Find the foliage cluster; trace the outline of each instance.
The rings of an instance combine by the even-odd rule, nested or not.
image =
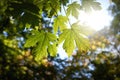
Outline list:
[[[63,43],[63,47],[68,54],[68,56],[70,56],[75,48],[77,48],[82,51],[87,51],[89,48],[89,42],[85,36],[86,31],[84,31],[83,26],[78,23],[80,22],[76,22],[72,24],[71,24],[69,20],[69,16],[71,15],[77,19],[79,15],[79,11],[81,10],[85,11],[89,11],[93,9],[98,10],[101,8],[99,3],[93,0],[89,0],[89,3],[87,7],[86,3],[87,5],[87,0],[81,0],[82,5],[77,2],[71,2],[70,4],[66,4],[68,3],[68,0],[55,0],[57,1],[49,0],[50,1],[44,0],[39,0],[41,1],[35,0],[2,0],[0,5],[1,7],[0,12],[0,26],[1,34],[2,36],[4,32],[7,37],[8,40],[17,38],[18,40],[18,42],[23,42],[23,43],[17,46],[17,47],[21,47],[23,50],[28,48],[31,49],[36,61],[43,59],[41,58],[46,58],[48,55],[49,54],[52,56],[56,56],[57,52],[57,47],[62,41]],[[62,15],[62,8],[64,9],[65,15]],[[19,40],[22,38],[23,38],[23,40]],[[25,45],[24,46],[24,41],[25,41]],[[7,43],[2,43],[5,44]]]
[[[0,55],[0,80],[49,80],[92,80],[90,79],[97,80],[120,80],[120,71],[119,66],[120,60],[119,56],[118,56],[120,52],[118,48],[119,44],[119,35],[113,37],[113,41],[108,39],[112,36],[112,32],[105,33],[109,30],[102,30],[94,35],[88,39],[88,34],[84,26],[78,22],[77,18],[78,18],[80,12],[79,10],[87,12],[94,10],[101,10],[100,4],[94,0],[80,0],[80,4],[77,2],[70,2],[67,0],[1,0],[0,3],[0,50],[1,48]],[[113,12],[115,13],[115,17],[112,23],[110,30],[117,34],[119,29],[119,0],[112,0],[116,3],[115,9],[112,5]],[[63,59],[65,60],[60,59],[57,55],[57,46],[63,42],[63,48],[67,53],[70,59]],[[71,16],[76,19],[77,22],[71,24],[69,20]],[[73,50],[77,49],[77,53],[73,55]],[[61,14],[65,11],[65,15]],[[116,51],[114,53],[113,49]],[[115,42],[113,43],[110,42]]]

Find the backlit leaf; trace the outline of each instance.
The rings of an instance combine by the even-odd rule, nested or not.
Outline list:
[[[25,47],[29,47],[37,45],[35,44],[39,41],[39,37],[42,35],[37,31],[32,31],[33,35],[29,36],[24,46]]]
[[[36,61],[40,60],[45,57],[47,57],[48,54],[47,49],[50,44],[50,43],[54,43],[56,39],[57,39],[55,35],[51,33],[42,31],[41,32],[35,31],[34,30],[34,34],[30,37],[28,39],[25,44],[25,47],[28,47],[35,46],[34,50],[33,50],[35,54],[35,59]]]
[[[57,52],[57,48],[56,44],[53,44],[48,47],[48,52],[49,52],[51,56],[54,56],[52,57],[56,56]]]
[[[93,9],[96,10],[100,10],[101,8],[100,3],[95,1],[96,0],[82,0],[82,9],[87,12],[89,12],[93,10]]]
[[[78,2],[73,2],[73,3],[68,5],[67,12],[68,17],[70,14],[76,18],[78,18],[79,14],[80,4],[76,3]]]
[[[74,49],[75,49],[74,36],[73,38],[74,34],[73,35],[72,30],[68,30],[70,31],[67,33],[67,36],[64,42],[63,47],[68,54],[68,56],[71,56]]]
[[[15,2],[11,2],[9,6],[8,7],[12,8],[12,10],[8,8],[8,9],[5,11],[11,15],[9,16],[13,16],[13,18],[15,18],[19,17],[19,23],[23,22],[22,23],[24,24],[29,23],[27,24],[35,25],[39,25],[39,21],[41,16],[40,17],[39,10],[40,10],[36,5],[32,4],[34,3],[24,2],[21,1],[17,3]]]
[[[64,30],[62,34],[60,35],[59,42],[60,44],[63,40],[64,41],[63,46],[63,47],[68,54],[68,56],[70,56],[75,48],[76,46],[79,50],[83,51],[87,51],[89,48],[89,42],[87,37],[83,34],[82,34],[78,28],[82,28],[79,26],[78,27],[78,23],[74,23],[74,25],[73,23],[71,29],[68,29]]]
[[[54,25],[53,26],[54,32],[55,34],[58,30],[59,27],[60,31],[64,30],[66,27],[66,23],[68,20],[66,16],[59,15],[58,17],[54,19]]]

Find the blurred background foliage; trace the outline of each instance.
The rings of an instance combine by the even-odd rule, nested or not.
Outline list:
[[[46,58],[44,58],[41,62],[37,62],[34,60],[34,56],[32,53],[32,47],[29,49],[23,47],[26,37],[30,34],[30,30],[26,28],[31,28],[36,29],[37,25],[37,29],[41,29],[41,25],[43,25],[48,26],[46,29],[51,32],[51,27],[48,27],[49,23],[53,23],[49,20],[45,20],[45,17],[52,17],[53,15],[57,16],[56,11],[60,11],[60,4],[67,5],[65,4],[69,1],[67,0],[55,0],[48,0],[50,1],[44,0],[1,0],[0,3],[0,80],[120,80],[120,23],[119,25],[120,19],[120,0],[111,0],[115,3],[109,7],[109,11],[111,11],[114,18],[109,29],[107,28],[104,29],[90,36],[91,46],[91,50],[87,52],[76,51],[78,52],[73,54],[71,57],[66,59],[61,59],[58,54],[57,57],[51,57],[50,55]],[[43,24],[39,24],[39,20],[41,23]]]

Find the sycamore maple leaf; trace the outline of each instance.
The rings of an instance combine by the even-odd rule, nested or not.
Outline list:
[[[79,14],[80,4],[76,3],[78,2],[73,2],[73,3],[68,5],[67,12],[68,17],[70,14],[76,18],[78,18]]]
[[[50,54],[50,55],[54,57],[54,55],[55,57],[57,52],[57,48],[56,44],[52,44],[48,46],[48,51]]]
[[[97,10],[101,10],[101,8],[100,3],[93,0],[82,0],[82,9],[86,11],[84,12],[89,12],[93,10],[91,9]]]
[[[42,31],[41,32],[37,31],[33,31],[33,35],[28,38],[24,46],[27,47],[35,46],[35,49],[33,50],[35,53],[35,60],[37,61],[43,59],[41,58],[47,57],[48,53],[47,51],[48,49],[48,45],[50,47],[49,45],[51,44],[49,43],[55,43],[53,42],[57,39],[55,35],[51,33]],[[52,54],[53,56],[53,52],[55,56],[55,51],[50,50],[50,51]],[[49,49],[55,48],[51,46],[52,47]]]
[[[87,37],[83,34],[82,33],[81,31],[80,33],[80,25],[79,27],[78,23],[74,23],[74,25],[73,23],[71,29],[67,29],[63,31],[64,32],[60,35],[59,39],[59,43],[63,42],[64,40],[63,47],[68,54],[68,56],[70,56],[75,48],[76,47],[80,50],[81,50],[85,51],[89,49],[89,41]]]
[[[54,32],[55,34],[58,30],[59,27],[60,31],[64,30],[65,28],[66,30],[67,25],[66,27],[66,23],[68,20],[66,16],[59,15],[58,17],[54,19],[53,30],[54,28]]]

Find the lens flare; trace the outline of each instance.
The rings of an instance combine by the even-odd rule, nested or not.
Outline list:
[[[109,26],[110,24],[111,19],[110,15],[107,15],[109,14],[105,11],[94,11],[90,13],[89,14],[84,12],[80,12],[79,19],[81,22],[89,26],[95,30],[97,31],[101,29],[106,26]]]

